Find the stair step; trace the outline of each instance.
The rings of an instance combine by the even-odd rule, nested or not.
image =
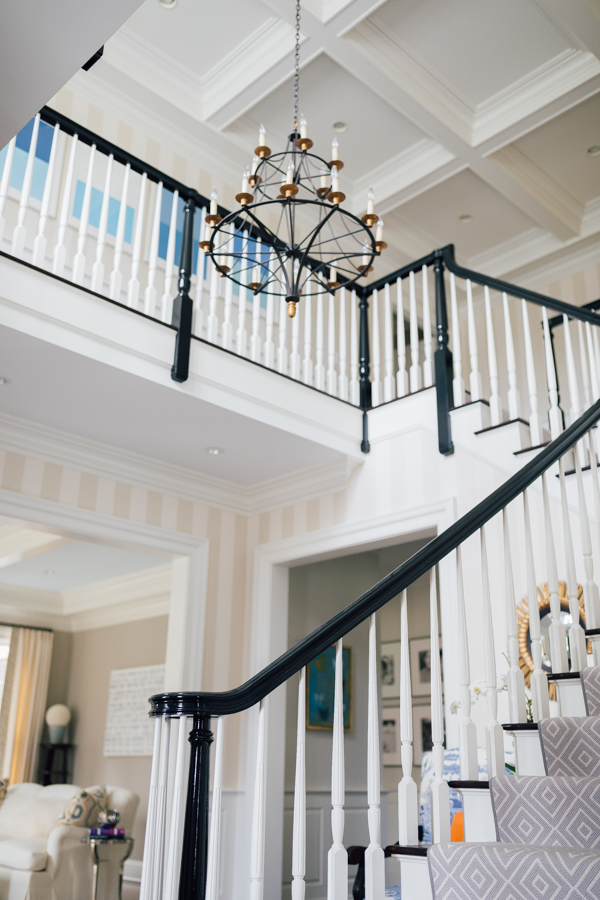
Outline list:
[[[463,809],[464,838],[465,842],[497,842],[496,829],[491,799],[491,794],[488,781],[450,781],[448,786],[462,795]]]
[[[542,776],[546,774],[543,759],[537,723],[502,724],[505,731],[513,736],[515,747],[515,767],[517,775],[526,776]]]
[[[562,717],[583,717],[587,715],[586,711],[582,685],[581,680],[581,673],[577,672],[570,673],[560,673],[548,675],[548,681],[556,685],[559,714]]]
[[[386,848],[386,855],[390,855],[394,859],[398,859],[400,863],[400,874],[399,883],[401,884],[402,900],[433,900],[427,858],[428,845],[420,845],[418,846],[399,846]]]

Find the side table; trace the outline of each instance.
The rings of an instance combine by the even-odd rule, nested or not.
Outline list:
[[[119,838],[111,838],[90,837],[85,840],[90,846],[93,864],[92,900],[122,900],[122,884],[124,864],[131,854],[134,843],[133,838],[117,839]],[[115,879],[110,877],[110,873],[106,871],[105,888],[105,893],[100,897],[98,893],[100,866],[104,863],[112,863],[118,865],[118,883],[115,883]],[[103,871],[112,867],[104,866]],[[116,887],[116,894],[113,888]]]

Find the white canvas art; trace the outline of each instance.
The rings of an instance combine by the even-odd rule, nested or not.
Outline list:
[[[115,670],[111,671],[104,748],[104,756],[151,756],[153,748],[154,722],[148,715],[149,710],[148,697],[164,691],[165,665],[157,665]]]

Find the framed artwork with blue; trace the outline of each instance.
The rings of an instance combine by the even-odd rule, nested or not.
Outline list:
[[[333,645],[308,665],[306,682],[307,688],[306,717],[306,729],[325,730],[333,730],[335,670],[335,661],[336,649]],[[352,727],[352,648],[343,646],[343,690],[344,730],[349,731]]]

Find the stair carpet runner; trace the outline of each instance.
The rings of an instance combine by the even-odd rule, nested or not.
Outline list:
[[[478,782],[450,782],[463,796],[465,842],[442,843],[414,848],[387,847],[385,856],[396,856],[401,860],[402,885],[386,889],[386,897],[407,900],[479,900],[483,897],[534,900],[548,897],[564,900],[600,899],[600,666],[584,670],[580,679],[586,716],[564,716],[545,719],[527,729],[505,726],[516,738],[516,773]],[[543,767],[538,774],[522,774],[519,765],[519,746],[525,734],[531,745],[538,743],[538,754]],[[527,766],[534,757],[530,753],[520,755]],[[412,870],[417,860],[420,864],[417,879]],[[360,891],[354,890],[354,900],[362,900]],[[411,858],[411,870],[402,865]]]

